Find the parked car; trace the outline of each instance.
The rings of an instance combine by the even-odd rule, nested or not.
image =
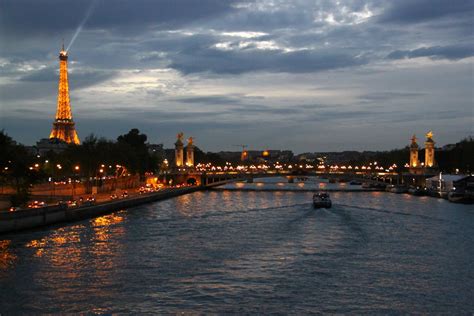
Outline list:
[[[40,208],[45,207],[48,205],[45,202],[41,201],[34,201],[28,205],[28,208]]]

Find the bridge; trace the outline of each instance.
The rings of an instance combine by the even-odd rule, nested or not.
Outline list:
[[[399,180],[400,175],[396,173],[385,173],[381,174],[362,172],[328,172],[309,170],[285,171],[245,172],[232,171],[222,172],[213,171],[209,172],[200,172],[192,171],[169,174],[170,177],[174,179],[174,183],[178,184],[182,183],[195,184],[209,188],[225,184],[230,182],[241,181],[252,183],[257,178],[280,177],[285,178],[289,183],[293,183],[295,179],[311,177],[315,177],[337,181],[349,181],[353,180],[370,183],[391,183]]]

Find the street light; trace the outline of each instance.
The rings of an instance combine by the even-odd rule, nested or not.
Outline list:
[[[76,178],[74,176],[78,177],[77,176],[80,169],[80,167],[81,166],[78,165],[74,166],[75,175],[74,173],[73,177],[72,194],[72,200],[74,200],[75,190],[76,182]]]
[[[104,172],[104,169],[102,169],[103,167],[105,165],[102,165],[102,168],[99,169],[98,172],[99,173],[101,174],[96,174],[96,188],[97,192],[95,193],[98,193],[99,179],[103,178],[102,177],[102,173]]]
[[[51,182],[53,187],[52,194],[52,199],[56,198],[55,197],[55,185],[54,176],[55,170],[53,167],[52,172],[52,177]],[[62,169],[62,166],[59,164],[57,164],[56,167],[59,171],[60,170]],[[48,162],[47,160],[46,163]]]

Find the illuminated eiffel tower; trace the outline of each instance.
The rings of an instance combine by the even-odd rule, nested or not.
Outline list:
[[[63,43],[62,49],[59,54],[60,66],[59,85],[57,103],[57,110],[51,133],[49,139],[58,139],[68,143],[81,144],[75,129],[75,123],[73,122],[70,102],[69,93],[68,79],[67,62],[68,56]]]

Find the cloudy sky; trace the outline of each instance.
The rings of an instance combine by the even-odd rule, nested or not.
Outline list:
[[[413,132],[420,136],[432,129],[439,145],[455,142],[473,133],[474,0],[351,0],[347,1],[295,0],[228,1],[218,0],[0,0],[0,128],[19,141],[29,145],[49,134],[56,108],[58,69],[58,52],[63,38],[67,47],[81,23],[86,22],[69,49],[69,73],[71,101],[76,126],[81,139],[91,133],[112,138],[135,127],[149,135],[149,141],[171,147],[179,130],[196,138],[196,144],[204,150],[239,150],[236,144],[248,144],[250,149],[291,149],[296,152],[343,150],[380,150],[406,146]]]

